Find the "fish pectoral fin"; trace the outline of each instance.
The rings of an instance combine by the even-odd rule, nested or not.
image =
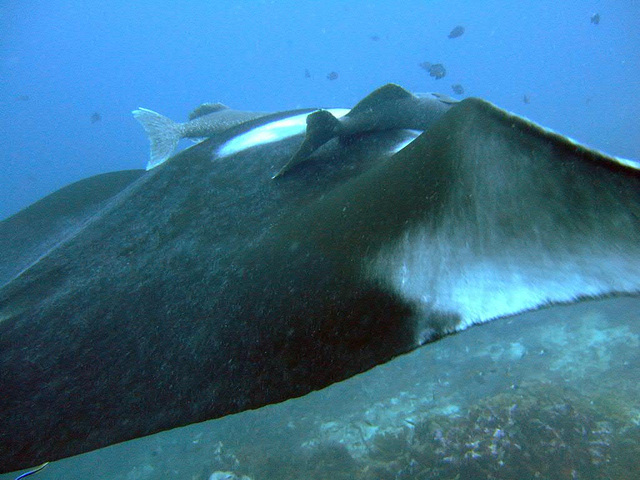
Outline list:
[[[319,110],[307,116],[307,126],[305,139],[299,148],[285,165],[271,178],[275,179],[283,175],[297,165],[303,162],[316,150],[333,138],[340,135],[342,129],[342,125],[339,119],[335,117],[332,113],[326,110]]]

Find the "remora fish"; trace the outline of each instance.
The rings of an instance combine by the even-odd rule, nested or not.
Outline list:
[[[424,131],[432,124],[458,100],[437,93],[413,94],[397,85],[388,84],[369,94],[344,116],[337,118],[326,110],[320,110],[311,114],[307,118],[306,138],[298,150],[289,161],[274,177],[281,176],[295,166],[304,161],[316,150],[333,138],[338,137],[343,139],[367,132],[397,129],[407,129]]]
[[[212,103],[199,106],[189,115],[189,121],[184,123],[178,123],[154,111],[140,107],[132,112],[134,116],[141,124],[147,133],[151,144],[150,159],[147,166],[147,170],[156,167],[168,159],[174,151],[180,139],[184,138],[197,139],[208,138],[222,133],[240,124],[266,115],[266,113],[234,110],[220,103]]]
[[[270,179],[299,147],[299,136],[260,145],[245,142],[256,132],[302,114],[284,112],[242,124],[194,146],[152,171],[117,172],[84,180],[51,195],[0,224],[0,406],[0,468],[6,472],[87,451],[140,436],[289,399],[349,377],[441,337],[487,321],[546,306],[615,294],[640,294],[640,172],[633,163],[601,154],[478,99],[470,98],[454,105],[403,150],[393,153],[416,135],[402,129],[363,133],[352,143],[331,142],[316,152],[316,162],[276,182]]]

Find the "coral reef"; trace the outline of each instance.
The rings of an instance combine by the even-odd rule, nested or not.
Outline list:
[[[391,461],[383,456],[383,463],[378,455],[372,456],[379,463],[372,468],[373,474],[361,478],[390,478],[440,479],[455,478],[520,479],[525,478],[548,479],[634,478],[632,472],[640,471],[640,427],[622,416],[606,417],[588,401],[569,390],[547,385],[541,385],[534,388],[517,390],[492,397],[471,408],[463,415],[456,417],[441,416],[427,419],[416,425],[414,431],[405,435],[381,435],[375,439],[376,451],[398,453],[397,457]]]
[[[237,453],[240,462],[254,480],[333,479],[387,480],[420,479],[537,479],[562,480],[614,478],[624,480],[634,478],[634,472],[640,471],[640,425],[628,418],[628,412],[610,404],[608,411],[572,390],[552,384],[537,384],[507,391],[486,399],[454,416],[425,412],[423,419],[375,435],[367,441],[366,455],[354,459],[345,445],[335,443],[314,445],[305,449],[272,451],[268,458]]]

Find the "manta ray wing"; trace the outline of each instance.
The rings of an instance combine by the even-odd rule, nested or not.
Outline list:
[[[144,170],[130,170],[102,174],[79,181],[67,186],[48,196],[0,223],[0,286],[5,284],[48,252],[77,232],[116,195],[136,180],[143,174]]]
[[[337,143],[327,162],[272,182],[271,177],[298,146],[295,138],[215,159],[218,144],[206,140],[141,177],[116,203],[0,289],[0,412],[0,460],[5,472],[180,426],[292,398],[339,381],[445,335],[482,322],[551,304],[613,294],[637,294],[640,288],[639,171],[580,146],[478,99],[468,99],[453,107],[415,141],[389,159],[394,132],[376,132],[345,148]]]
[[[312,213],[305,212],[291,222],[288,235],[302,242],[306,239],[345,268],[358,259],[358,275],[368,276],[413,305],[419,313],[418,343],[492,319],[551,304],[617,293],[638,294],[640,285],[640,171],[625,161],[607,157],[478,99],[467,99],[390,160],[371,169],[317,201]]]

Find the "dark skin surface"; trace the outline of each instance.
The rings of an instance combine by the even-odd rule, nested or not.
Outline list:
[[[400,138],[392,131],[373,132],[346,146],[338,143],[296,173],[274,182],[271,177],[298,147],[299,139],[291,139],[211,161],[220,143],[212,140],[193,147],[155,169],[107,188],[95,208],[84,209],[79,194],[75,229],[70,234],[52,213],[40,228],[59,238],[54,248],[47,246],[19,276],[9,276],[0,290],[0,411],[0,464],[6,472],[152,433],[292,398],[334,383],[476,322],[595,295],[638,294],[640,282],[639,171],[574,144],[477,99],[468,99],[450,109],[418,139],[390,159],[387,153]],[[16,230],[0,222],[0,240]],[[470,284],[477,293],[459,301]],[[413,274],[400,282],[403,265]],[[497,294],[521,303],[496,301]],[[22,241],[7,240],[7,245],[18,248]]]

